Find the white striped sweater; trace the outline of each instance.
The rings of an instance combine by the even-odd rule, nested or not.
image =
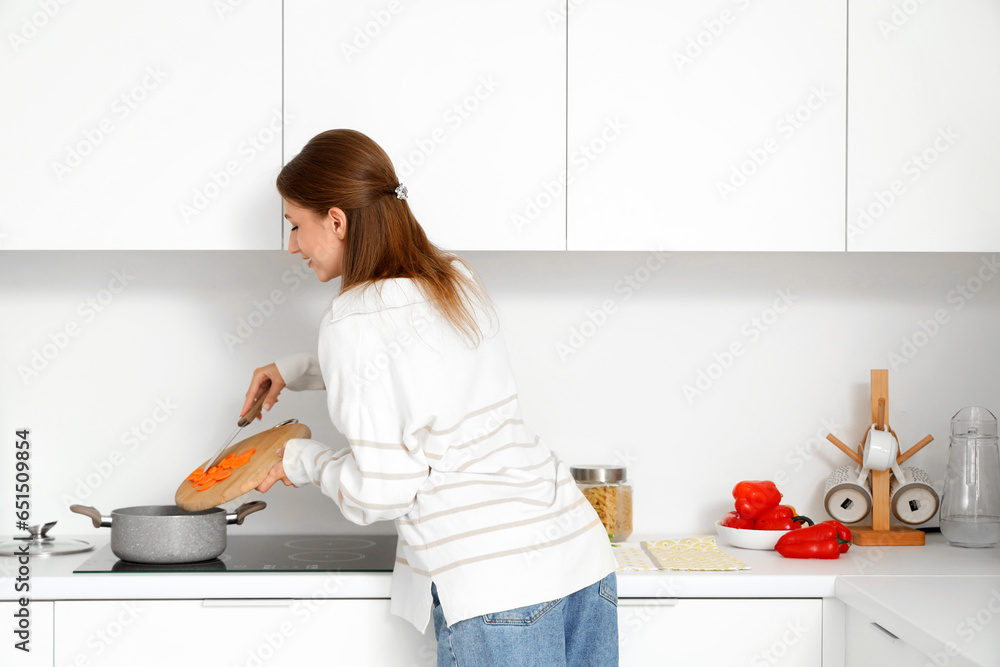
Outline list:
[[[334,299],[319,328],[319,356],[295,355],[276,362],[289,389],[326,389],[331,420],[351,446],[337,451],[311,439],[289,440],[282,459],[287,476],[295,485],[313,483],[336,502],[347,519],[362,525],[381,520],[394,520],[399,537],[392,587],[392,610],[424,632],[432,615],[431,582],[435,583],[448,624],[480,615],[560,598],[594,583],[615,570],[615,558],[597,515],[573,482],[568,469],[523,422],[503,335],[493,319],[478,313],[486,338],[475,348],[462,339],[409,279],[382,280],[377,286],[353,290]]]

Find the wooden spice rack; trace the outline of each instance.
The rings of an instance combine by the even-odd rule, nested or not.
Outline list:
[[[872,524],[851,528],[853,544],[864,546],[883,546],[924,545],[925,537],[923,532],[906,526],[890,525],[890,482],[891,470],[871,470]],[[878,430],[888,430],[895,439],[896,434],[888,424],[888,369],[871,369],[871,414],[872,422]],[[856,452],[832,434],[827,435],[827,439],[831,442],[859,466],[863,466],[863,450],[870,425],[863,436]],[[900,465],[933,440],[932,435],[928,435],[904,453],[900,452],[895,459]]]

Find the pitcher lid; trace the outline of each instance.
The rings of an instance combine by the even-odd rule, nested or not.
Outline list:
[[[991,411],[984,407],[978,406],[970,406],[960,410],[951,418],[951,436],[986,437],[997,437],[998,430],[997,425],[997,419]]]

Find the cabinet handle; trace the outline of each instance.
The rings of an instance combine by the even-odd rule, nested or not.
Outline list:
[[[895,643],[900,641],[898,636],[883,627],[875,622],[871,622],[870,625],[873,628],[886,636],[891,642]]]
[[[663,607],[678,606],[679,598],[618,598],[618,607],[658,606]]]
[[[203,607],[289,607],[293,605],[294,600],[290,599],[202,599]]]

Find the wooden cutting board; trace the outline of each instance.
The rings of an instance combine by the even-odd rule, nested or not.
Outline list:
[[[295,422],[279,425],[238,442],[226,448],[220,456],[220,460],[232,453],[239,455],[252,448],[256,450],[247,463],[233,470],[230,476],[217,482],[209,488],[202,491],[197,491],[197,485],[185,479],[179,486],[175,495],[175,502],[181,508],[188,511],[197,511],[214,507],[230,501],[256,488],[281,458],[276,452],[290,439],[311,437],[311,430],[303,424]],[[209,459],[197,467],[202,468],[212,460]]]

